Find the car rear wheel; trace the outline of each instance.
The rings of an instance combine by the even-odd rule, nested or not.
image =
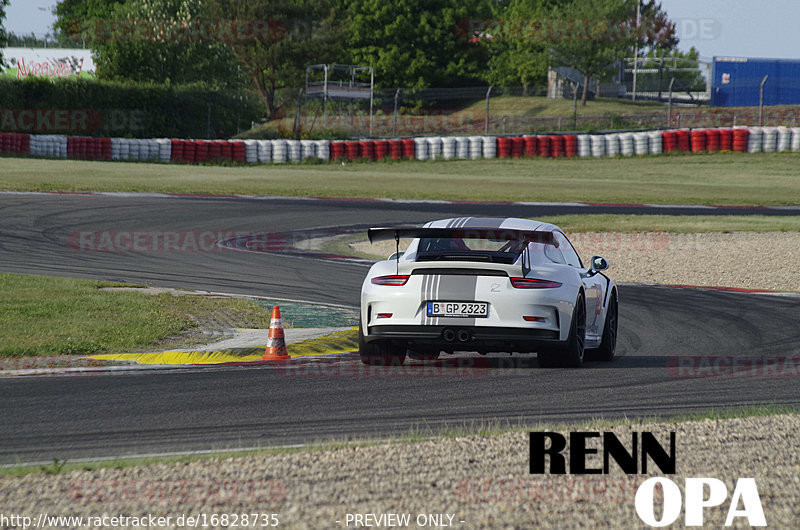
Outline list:
[[[562,367],[566,367],[577,368],[582,366],[584,358],[584,352],[586,317],[585,304],[582,292],[577,299],[572,317],[568,339],[565,343],[557,345],[539,352],[538,357],[540,366],[545,368]]]
[[[601,343],[598,348],[586,351],[586,360],[609,362],[614,360],[616,348],[618,323],[618,307],[616,293],[613,293],[609,302],[609,306],[607,310],[603,333]]]
[[[399,366],[404,363],[406,356],[406,348],[398,346],[390,342],[379,342],[367,343],[364,338],[361,326],[359,326],[359,352],[362,363],[371,366]]]

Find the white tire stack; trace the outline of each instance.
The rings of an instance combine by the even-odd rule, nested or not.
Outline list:
[[[623,133],[619,135],[620,149],[620,153],[624,156],[631,156],[635,153],[634,146],[634,138],[632,133]]]
[[[483,158],[488,159],[492,159],[496,158],[497,154],[497,141],[495,137],[491,136],[483,136],[482,139],[482,152]]]
[[[316,155],[318,159],[326,161],[330,160],[330,140],[317,140],[316,143]]]
[[[593,157],[601,157],[605,155],[605,145],[606,143],[604,135],[591,135],[591,153]]]
[[[265,164],[270,162],[272,157],[272,143],[268,140],[259,140],[257,143],[258,148],[257,153],[259,163]]]
[[[800,127],[795,127],[791,129],[792,133],[791,146],[791,152],[800,152]]]
[[[468,159],[470,155],[469,141],[468,137],[458,136],[454,137],[456,144],[456,158],[461,159]]]
[[[469,141],[470,157],[473,161],[482,158],[483,150],[483,139],[478,136],[472,136],[468,138]]]
[[[649,136],[647,132],[638,132],[633,134],[634,147],[634,151],[636,155],[644,155],[649,154]]]
[[[292,162],[298,162],[302,160],[302,146],[299,140],[286,140],[288,160]]]
[[[170,139],[159,139],[156,141],[158,145],[158,160],[162,163],[169,163],[171,160],[171,149],[172,145]]]
[[[762,152],[762,147],[763,143],[764,133],[763,129],[759,127],[749,127],[749,133],[747,151],[749,153],[755,153]]]
[[[442,157],[447,160],[455,158],[456,154],[456,141],[455,137],[442,137]]]
[[[620,154],[620,134],[611,133],[603,136],[605,140],[605,154],[608,156],[616,156]]]
[[[247,139],[249,140],[244,140],[245,148],[245,161],[249,164],[253,164],[258,162],[258,144],[257,140]]]
[[[648,133],[649,139],[649,154],[662,154],[663,147],[662,132],[660,131],[651,131]]]
[[[310,140],[300,140],[301,148],[301,156],[303,160],[311,159],[316,157],[317,155],[316,151],[317,147],[316,141]]]
[[[442,158],[442,137],[427,137],[429,159],[434,160]]]
[[[428,160],[429,157],[428,150],[429,143],[427,137],[414,137],[415,151],[415,158],[421,161]]]
[[[286,140],[272,140],[272,161],[275,163],[283,163],[287,162],[287,145]]]
[[[577,135],[578,149],[578,157],[588,157],[592,155],[591,146],[591,139],[589,135],[583,134]]]
[[[777,128],[773,127],[763,127],[762,151],[771,153],[777,151],[778,136],[778,132]]]
[[[777,152],[785,152],[791,150],[792,136],[792,131],[790,128],[782,127],[778,127],[777,132]]]

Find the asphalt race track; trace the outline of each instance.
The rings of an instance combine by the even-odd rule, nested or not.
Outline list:
[[[279,445],[429,431],[482,423],[670,415],[739,405],[800,404],[797,367],[754,371],[728,377],[691,377],[674,367],[690,356],[725,356],[721,362],[800,355],[799,298],[649,286],[620,286],[620,357],[611,365],[588,363],[582,370],[540,370],[534,357],[462,355],[434,365],[414,364],[370,371],[351,355],[299,361],[290,365],[186,368],[65,376],[0,378],[0,463]],[[365,264],[284,252],[246,252],[224,249],[207,252],[92,252],[69,246],[77,231],[231,231],[277,233],[287,240],[314,230],[330,234],[377,225],[407,223],[460,215],[533,217],[561,213],[783,213],[779,211],[706,211],[658,208],[456,204],[284,199],[184,198],[26,194],[0,194],[0,271],[110,280],[356,306]]]

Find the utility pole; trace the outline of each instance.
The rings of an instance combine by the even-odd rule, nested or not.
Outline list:
[[[641,12],[641,1],[637,0],[636,27],[635,35],[636,39],[635,44],[634,58],[633,75],[633,85],[632,87],[633,91],[632,100],[636,102],[637,84],[638,63],[639,43],[639,31]]]

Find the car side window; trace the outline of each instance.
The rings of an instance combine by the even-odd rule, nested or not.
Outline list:
[[[567,264],[562,254],[561,250],[553,245],[546,244],[542,244],[544,256],[550,261],[554,263],[561,264]]]
[[[582,268],[581,260],[571,244],[564,234],[560,232],[554,232],[555,238],[559,245],[558,251],[559,249],[564,257],[568,265],[578,268]]]

